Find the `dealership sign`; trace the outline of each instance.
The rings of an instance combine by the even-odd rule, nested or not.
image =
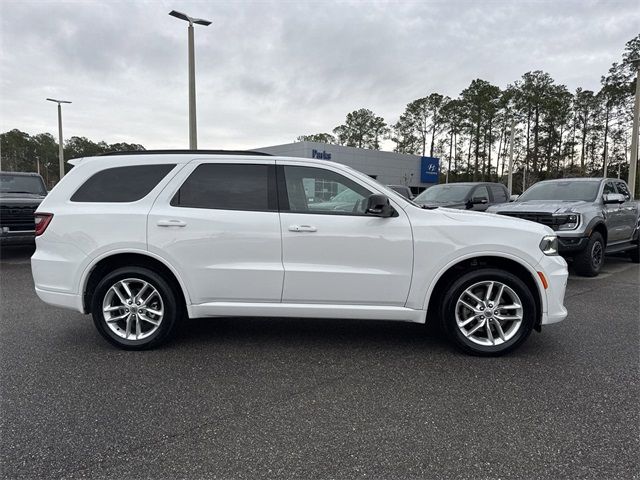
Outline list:
[[[421,182],[426,183],[438,183],[439,177],[439,158],[431,157],[421,157],[421,165],[420,174]]]
[[[312,151],[312,158],[316,159],[331,160],[331,153],[327,153],[325,150],[321,151],[314,149]]]

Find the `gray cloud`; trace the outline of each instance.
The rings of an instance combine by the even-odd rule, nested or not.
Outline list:
[[[5,1],[0,5],[2,47],[0,72],[2,129],[18,128],[32,133],[56,130],[55,106],[43,100],[48,96],[67,98],[75,102],[64,109],[65,136],[84,135],[96,140],[140,142],[149,147],[185,147],[187,142],[187,111],[186,24],[166,15],[173,8],[214,20],[210,27],[197,27],[196,38],[199,144],[202,148],[240,148],[292,141],[299,134],[331,130],[351,110],[366,106],[393,123],[407,102],[436,90],[454,97],[475,78],[483,78],[504,87],[529,70],[542,69],[572,89],[581,86],[596,90],[601,75],[620,57],[625,42],[638,33],[640,14],[636,1],[535,1],[523,2],[501,1],[363,2],[340,3],[318,2],[19,2]]]

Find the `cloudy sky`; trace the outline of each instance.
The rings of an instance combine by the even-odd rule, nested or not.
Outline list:
[[[435,91],[454,97],[475,78],[482,78],[504,87],[529,70],[542,69],[570,88],[597,89],[600,77],[621,55],[625,42],[639,33],[640,9],[637,1],[520,1],[514,0],[393,2],[265,1],[52,1],[0,1],[0,39],[1,131],[17,128],[30,133],[57,132],[55,105],[45,101],[46,96],[74,101],[63,109],[65,136],[83,136],[112,143],[121,141],[141,143],[148,148],[187,148],[187,24],[167,15],[173,9],[214,21],[210,27],[196,27],[196,56],[199,148],[247,148],[292,142],[297,135],[331,130],[343,121],[347,112],[366,106],[392,124],[410,101]]]

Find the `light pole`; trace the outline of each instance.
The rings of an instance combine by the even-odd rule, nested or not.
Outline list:
[[[515,130],[515,120],[512,120],[511,125],[510,137],[509,156],[509,164],[508,185],[508,189],[510,197],[513,193],[513,171],[514,155],[513,148],[514,150]]]
[[[62,121],[62,115],[61,104],[63,103],[68,104],[72,103],[71,101],[59,100],[48,98],[45,100],[50,101],[57,103],[58,115],[58,121],[59,143],[59,164],[60,180],[62,180],[64,173],[64,157],[63,144]]]
[[[213,22],[207,20],[191,17],[178,11],[172,10],[169,15],[189,22],[188,31],[188,60],[189,82],[189,143],[191,151],[197,149],[196,103],[195,80],[195,63],[194,40],[194,32],[193,23],[197,24],[207,26]]]
[[[633,121],[632,132],[631,151],[628,182],[629,188],[633,199],[635,197],[638,157],[638,144],[640,116],[640,58],[631,59],[630,63],[636,67],[636,81],[635,100]]]

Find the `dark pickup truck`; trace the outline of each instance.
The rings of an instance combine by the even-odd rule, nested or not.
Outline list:
[[[30,244],[34,242],[35,221],[34,212],[45,197],[47,193],[42,177],[35,173],[13,172],[0,172],[0,245]]]

